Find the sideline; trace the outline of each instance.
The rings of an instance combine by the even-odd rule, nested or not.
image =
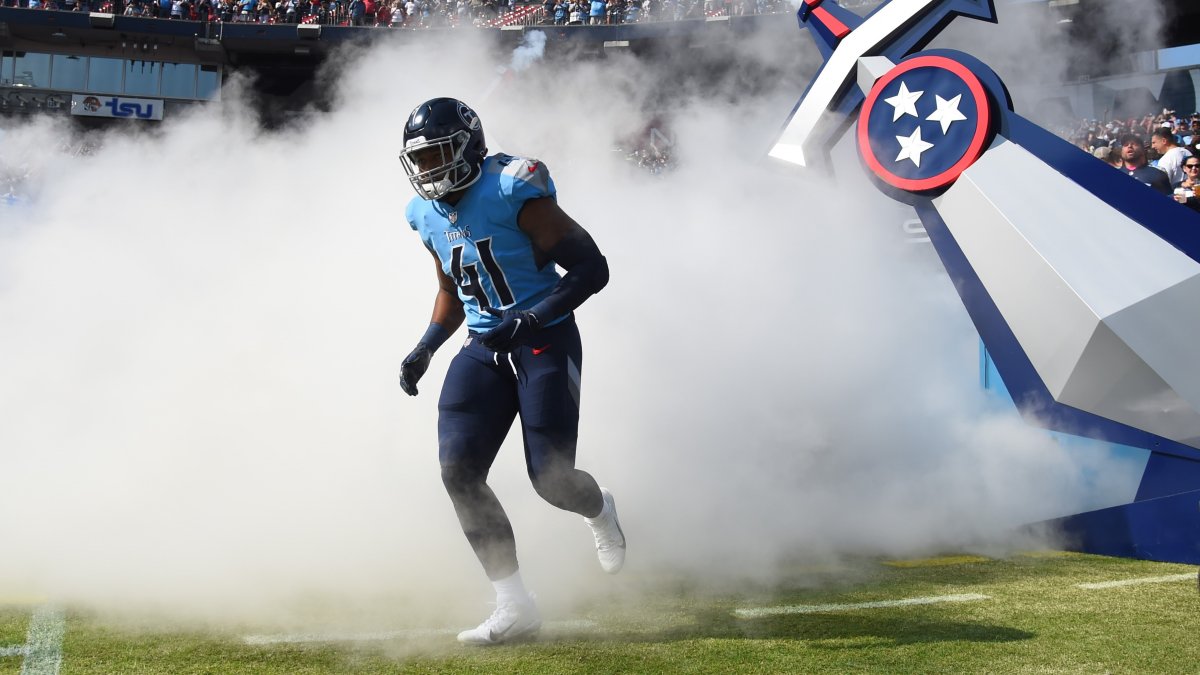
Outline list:
[[[65,630],[65,613],[61,608],[50,605],[39,605],[34,611],[29,625],[25,655],[20,675],[58,675],[62,660],[62,641]]]
[[[949,602],[964,602],[990,599],[990,596],[979,594],[952,594],[954,595],[919,597],[896,600],[843,604],[804,605],[737,609],[732,613],[738,618],[747,619],[781,615],[818,613],[877,608],[886,608],[904,606],[933,604]]]

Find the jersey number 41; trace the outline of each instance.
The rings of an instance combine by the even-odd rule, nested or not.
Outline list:
[[[480,272],[475,261],[464,265],[462,261],[464,245],[453,246],[451,253],[451,274],[455,282],[466,296],[474,297],[481,310],[493,306],[481,282]],[[500,308],[512,305],[515,300],[503,270],[497,262],[492,251],[492,242],[491,237],[475,242],[478,257],[500,301]]]

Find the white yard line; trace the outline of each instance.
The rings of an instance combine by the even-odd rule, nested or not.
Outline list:
[[[738,618],[747,619],[779,615],[821,613],[863,609],[882,608],[955,602],[964,602],[990,599],[990,596],[978,594],[956,594],[952,595],[919,597],[895,600],[842,604],[803,605],[736,609],[733,614]]]
[[[19,656],[24,656],[27,650],[25,645],[17,645],[13,646],[0,648],[0,657]]]
[[[1105,582],[1075,584],[1079,588],[1093,590],[1154,583],[1162,583],[1197,579],[1197,574],[1193,573],[1180,574],[1154,577],[1137,578]]]
[[[40,605],[34,611],[29,625],[25,656],[20,675],[58,675],[62,660],[62,641],[65,628],[65,614],[61,608],[48,605]]]
[[[303,643],[366,642],[390,640],[404,638],[417,638],[450,635],[457,635],[464,628],[442,628],[438,629],[405,629],[390,631],[379,631],[356,633],[317,633],[258,635],[248,635],[243,637],[243,643],[250,645],[261,645]],[[596,623],[589,620],[569,620],[565,621],[548,622],[543,625],[543,631],[552,632],[596,628]]]

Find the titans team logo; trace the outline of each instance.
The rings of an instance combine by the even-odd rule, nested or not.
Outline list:
[[[919,55],[904,60],[877,81],[865,99],[857,125],[857,139],[860,156],[871,172],[886,184],[911,192],[937,191],[949,185],[982,154],[994,135],[996,115],[989,94],[977,76],[959,62],[939,55]]]
[[[480,125],[479,119],[476,113],[468,106],[460,102],[458,108],[458,113],[463,123],[470,129],[478,129]]]

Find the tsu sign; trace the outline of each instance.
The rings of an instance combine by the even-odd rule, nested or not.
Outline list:
[[[139,119],[162,121],[163,117],[163,101],[159,99],[146,99],[85,94],[74,94],[72,98],[71,111],[73,115],[97,117]]]

